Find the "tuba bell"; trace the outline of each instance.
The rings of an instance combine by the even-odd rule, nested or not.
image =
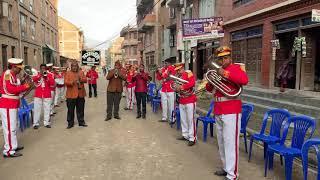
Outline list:
[[[211,64],[215,69],[210,69],[205,75],[206,80],[216,89],[220,91],[221,93],[230,98],[234,98],[239,96],[240,95],[242,91],[242,87],[239,85],[235,83],[234,83],[227,79],[223,77],[218,74],[216,69],[222,68],[219,65],[212,61]]]
[[[22,71],[23,73],[23,79],[24,77],[23,82],[29,81],[27,82],[33,82],[32,78],[38,75],[38,71],[30,66],[31,65],[25,65]]]

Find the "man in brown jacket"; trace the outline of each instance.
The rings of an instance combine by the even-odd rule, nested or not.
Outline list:
[[[87,127],[84,120],[84,113],[85,99],[86,93],[84,85],[87,81],[87,79],[83,71],[81,71],[77,62],[72,62],[71,67],[71,71],[66,72],[65,77],[65,84],[67,88],[66,94],[68,111],[67,116],[68,125],[67,129],[73,128],[74,124],[74,111],[76,107],[76,112],[79,125],[83,127]]]
[[[115,64],[115,68],[110,70],[108,73],[107,77],[106,77],[109,81],[107,89],[107,115],[105,121],[111,120],[112,116],[112,111],[114,107],[114,109],[113,114],[115,119],[121,119],[119,115],[119,106],[123,89],[123,81],[127,80],[126,79],[125,73],[123,71],[121,67],[121,65],[119,61],[116,61]]]

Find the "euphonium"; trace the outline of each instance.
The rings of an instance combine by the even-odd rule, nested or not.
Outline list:
[[[226,96],[232,98],[236,97],[240,95],[242,91],[242,87],[239,85],[235,83],[234,83],[227,79],[219,75],[216,70],[209,70],[205,75],[205,77],[210,84],[216,89]],[[222,68],[214,62],[211,62],[211,65],[216,69]]]
[[[169,78],[173,80],[175,82],[171,84],[170,83],[170,87],[177,92],[176,88],[178,84],[180,86],[181,86],[185,84],[186,83],[187,83],[189,82],[185,80],[175,76],[171,75],[169,75]],[[187,96],[185,97],[191,96],[194,92],[194,88],[190,88],[192,89],[184,90],[179,92],[181,96]]]

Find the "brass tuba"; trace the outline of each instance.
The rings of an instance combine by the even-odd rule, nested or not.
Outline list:
[[[182,85],[186,83],[187,83],[189,82],[185,80],[173,75],[169,75],[169,79],[171,79],[175,82],[171,84],[170,83],[170,87],[177,92],[176,89],[177,85],[181,86]],[[193,89],[192,87],[191,89],[180,91],[180,96],[187,97],[192,95],[195,91],[194,87]]]
[[[242,91],[242,87],[239,85],[235,83],[234,83],[227,79],[221,76],[217,73],[217,70],[211,69],[205,75],[206,80],[216,89],[220,91],[221,93],[230,98],[234,98],[240,95]],[[221,68],[219,65],[212,61],[211,64],[215,69],[217,69]]]

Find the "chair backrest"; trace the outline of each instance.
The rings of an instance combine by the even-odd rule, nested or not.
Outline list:
[[[291,143],[291,147],[294,148],[301,149],[308,131],[311,127],[311,129],[308,139],[311,138],[315,130],[316,124],[314,119],[310,117],[302,115],[298,116],[290,117],[286,123],[284,127],[283,136],[280,142],[281,145],[283,145],[285,141],[291,124],[293,123],[294,126],[293,131]]]
[[[24,108],[28,107],[28,104],[25,98],[21,98],[21,106]]]
[[[250,104],[243,104],[242,106],[242,110],[241,125],[241,130],[242,132],[245,131],[249,120],[254,109],[254,105]]]
[[[319,147],[318,147],[320,144],[320,139],[318,138],[313,138],[308,140],[303,144],[302,149],[302,158],[303,168],[304,180],[307,180],[308,176],[308,153],[311,146],[315,148],[317,156],[318,166],[318,175],[317,179],[320,180],[320,166],[319,168],[320,162],[320,154]]]
[[[271,119],[270,131],[269,134],[270,136],[274,136],[280,138],[281,134],[281,130],[284,124],[284,122],[288,121],[288,120],[291,116],[288,110],[282,109],[272,109],[265,113],[263,120],[262,127],[260,133],[261,134],[265,134],[265,130],[269,119]]]
[[[206,116],[209,117],[210,117],[211,114],[213,110],[214,106],[214,101],[211,101],[209,109]]]
[[[148,86],[148,94],[153,95],[154,93],[154,89],[156,88],[156,84],[154,83],[149,83]]]

